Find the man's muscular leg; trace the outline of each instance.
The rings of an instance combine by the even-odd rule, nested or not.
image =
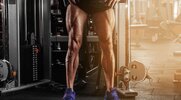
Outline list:
[[[112,37],[115,21],[114,13],[113,9],[108,9],[110,10],[107,10],[103,12],[95,13],[93,16],[95,23],[95,27],[96,31],[99,36],[100,44],[100,46],[102,50],[102,65],[104,69],[105,79],[106,81],[107,91],[111,91],[111,90],[114,86],[114,79],[115,63],[115,59],[113,49]]]
[[[69,88],[73,89],[73,86],[76,73],[79,63],[79,50],[81,46],[82,42],[82,36],[84,24],[86,20],[87,16],[85,12],[84,12],[79,8],[76,6],[72,4],[70,4],[67,9],[66,20],[66,25],[69,36],[68,47],[68,49],[66,57],[66,76],[67,84],[67,88]]]

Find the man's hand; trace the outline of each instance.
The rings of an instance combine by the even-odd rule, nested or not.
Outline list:
[[[112,8],[117,2],[124,3],[128,0],[107,0],[106,2],[107,6],[111,7]]]
[[[106,2],[107,6],[111,7],[111,8],[119,1],[121,0],[107,0]]]
[[[119,0],[120,3],[126,3],[128,1],[126,0]]]
[[[75,4],[76,4],[75,0],[67,0],[70,2],[68,3]]]

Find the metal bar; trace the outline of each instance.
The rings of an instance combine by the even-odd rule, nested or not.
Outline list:
[[[8,59],[7,60],[9,59],[8,54],[8,48],[7,48],[9,43],[8,42],[8,21],[7,20],[8,16],[7,12],[8,14],[8,1],[7,0],[3,0],[2,5],[3,3],[2,10],[2,33],[3,47],[3,52],[4,56],[3,54],[4,59]]]
[[[12,0],[10,1],[8,1],[8,29],[9,27],[8,31],[9,35],[8,39],[9,43],[9,60],[14,67],[16,71],[17,69],[17,85],[20,86],[20,41],[19,37],[20,29],[20,18],[19,9],[21,0],[16,0],[18,1]]]
[[[2,8],[2,13],[1,11],[2,15],[2,36],[3,48],[3,52],[4,56],[3,54],[4,58],[3,56],[4,60],[6,57],[5,58],[6,50],[6,45],[5,32],[5,19],[6,21],[5,16],[5,12],[6,14],[5,9],[5,0],[2,0],[1,4]],[[2,6],[2,4],[3,4],[3,5]]]
[[[51,41],[54,42],[68,42],[68,36],[51,36]],[[88,42],[99,42],[99,37],[97,36],[86,36],[87,43]]]
[[[117,51],[117,71],[119,71],[119,69],[122,65],[123,66],[127,65],[129,52],[128,49],[129,51],[128,46],[128,33],[127,35],[128,29],[127,31],[128,26],[126,25],[128,25],[126,21],[127,21],[127,9],[124,7],[126,7],[126,3],[119,3],[116,8],[115,10],[116,12],[116,22],[117,22],[116,24],[118,36]],[[119,77],[117,77],[117,87],[119,87]]]
[[[99,42],[99,37],[97,36],[87,36],[86,39],[87,37],[87,42]]]
[[[41,20],[40,19],[41,30],[40,34],[41,38],[39,39],[41,39],[41,43],[43,48],[43,54],[44,58],[43,56],[44,63],[43,61],[44,67],[44,73],[47,73],[43,76],[46,78],[50,79],[51,77],[51,63],[50,65],[51,59],[51,53],[50,49],[51,51],[50,41],[51,43],[50,38],[50,32],[51,34],[50,27],[50,20],[51,22],[50,17],[50,0],[40,0],[41,4],[40,8],[41,7],[39,14],[40,13],[42,14],[39,16]]]
[[[126,38],[126,45],[125,43],[126,47],[126,56],[125,54],[126,58],[125,57],[126,61],[126,66],[128,66],[128,64],[131,60],[131,43],[130,36],[131,38],[130,30],[131,20],[130,11],[131,13],[130,8],[130,1],[128,0],[127,1],[125,4],[125,9],[126,7],[125,11],[126,9],[125,13],[125,17],[126,23],[125,21],[126,28],[126,32],[125,30],[126,34],[125,32]]]
[[[31,83],[33,84],[24,85],[17,87],[11,89],[5,90],[0,91],[2,93],[0,94],[5,93],[6,93],[20,90],[28,88],[39,85],[43,84],[48,83],[51,81],[46,79],[44,80],[39,81],[41,82]]]
[[[18,0],[16,1],[17,3],[16,8],[17,6],[16,10],[17,8],[17,61],[18,75],[18,86],[21,86],[20,73],[20,11],[19,13],[20,9],[19,6],[20,8],[20,2],[22,1]]]
[[[63,42],[68,42],[68,36],[57,36],[56,39],[56,41]]]
[[[126,65],[126,54],[125,56],[126,52],[126,37],[125,30],[126,32],[125,28],[126,30],[125,23],[126,25],[125,18],[126,20],[125,15],[125,4],[123,3],[119,3],[118,8],[118,17],[119,15],[117,22],[118,20],[118,51],[117,49],[118,53],[118,64],[119,62],[118,66],[120,66],[118,67]]]
[[[25,41],[28,41],[27,36],[28,35],[27,28],[27,0],[25,0],[24,3],[24,15],[25,21],[24,19],[25,23]]]
[[[89,74],[97,69],[98,69],[99,66],[95,67],[85,73]]]
[[[44,8],[44,4],[43,6],[44,1],[43,0],[39,0],[41,1],[40,5],[41,5],[40,13],[41,13],[40,19],[41,21],[41,25],[40,23],[41,27],[40,30],[41,28],[41,32],[40,32],[41,34],[40,39],[43,41],[40,41],[42,45],[44,41],[43,40],[44,35],[43,37],[44,29],[44,9],[43,11]]]
[[[33,38],[37,39],[37,12],[36,9],[37,11],[37,6],[36,1],[38,0],[34,0],[34,31],[35,37]]]
[[[39,18],[38,16],[39,20],[39,41],[41,45],[42,43],[42,32],[43,34],[42,29],[42,16],[41,18],[42,14],[42,0],[39,0],[38,6],[39,8],[38,7]]]

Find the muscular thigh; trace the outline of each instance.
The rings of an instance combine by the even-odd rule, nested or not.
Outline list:
[[[96,13],[93,15],[93,17],[95,24],[95,30],[96,32],[99,36],[100,41],[104,43],[105,42],[109,42],[107,41],[111,42],[112,40],[112,36],[115,23],[115,21],[114,10],[112,9],[107,10],[102,12]]]
[[[70,4],[67,9],[66,18],[66,24],[67,30],[69,34],[69,36],[82,36],[84,25],[85,22],[87,18],[87,14],[78,7],[74,5]]]

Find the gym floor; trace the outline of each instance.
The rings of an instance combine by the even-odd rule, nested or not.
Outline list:
[[[148,70],[148,74],[150,75],[152,79],[151,80],[145,79],[145,80],[141,82],[136,84],[132,84],[131,87],[134,90],[138,92],[138,96],[134,98],[123,98],[122,96],[121,100],[181,100],[181,83],[173,83],[174,75],[175,71],[179,69],[181,69],[181,56],[175,56],[174,57],[173,52],[177,50],[181,50],[181,44],[176,43],[170,40],[164,39],[159,39],[155,42],[150,41],[152,40],[146,39],[148,40],[140,41],[140,46],[131,46],[131,58],[132,60],[136,60],[142,62]],[[5,95],[0,97],[0,100],[61,100],[62,96],[63,96],[63,92],[61,91],[48,88],[36,87],[37,88],[32,88],[24,90],[14,93]],[[102,78],[100,87],[101,86],[99,91],[95,91],[95,78],[97,74],[96,73],[88,77],[88,83],[85,88],[78,90],[77,91],[77,100],[103,100],[104,94],[104,89],[103,78]]]

